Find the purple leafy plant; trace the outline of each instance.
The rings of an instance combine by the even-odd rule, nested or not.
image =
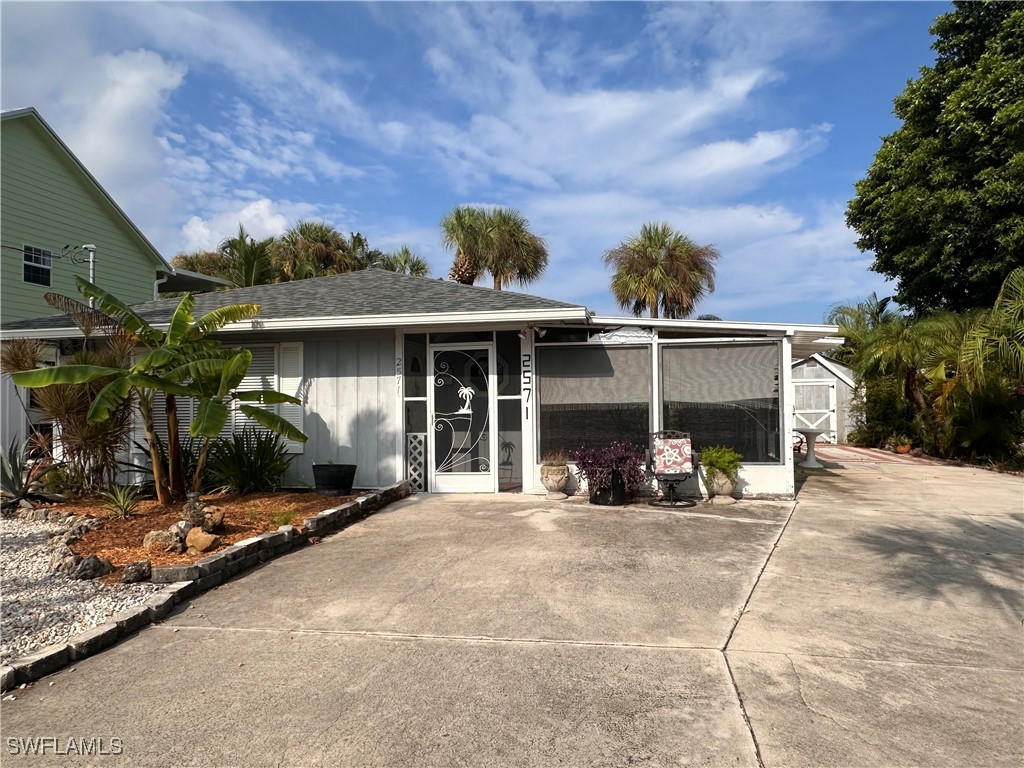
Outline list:
[[[612,470],[618,471],[622,478],[627,494],[632,498],[646,484],[647,478],[645,467],[645,451],[642,447],[626,442],[613,442],[609,446],[600,448],[580,448],[571,452],[571,456],[577,467],[577,475],[586,478],[589,492],[593,495],[612,489]]]

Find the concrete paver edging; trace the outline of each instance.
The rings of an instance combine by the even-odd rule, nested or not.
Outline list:
[[[152,569],[151,582],[167,585],[142,604],[120,612],[101,625],[66,640],[14,660],[0,667],[0,692],[5,692],[58,671],[69,664],[100,652],[152,623],[160,622],[179,602],[219,585],[225,580],[254,566],[285,554],[313,537],[320,537],[339,530],[410,494],[411,488],[407,480],[391,485],[305,519],[301,530],[291,525],[237,542],[227,549],[188,565],[159,566]]]

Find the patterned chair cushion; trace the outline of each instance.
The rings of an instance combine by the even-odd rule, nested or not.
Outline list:
[[[654,465],[654,472],[656,476],[665,475],[678,475],[691,474],[693,470],[691,440],[687,438],[663,438],[655,440]]]

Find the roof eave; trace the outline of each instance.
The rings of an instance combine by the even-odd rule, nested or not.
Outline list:
[[[237,333],[269,331],[334,330],[397,327],[416,327],[425,328],[448,325],[537,323],[550,322],[586,322],[588,314],[584,307],[490,311],[484,312],[457,312],[425,314],[348,316],[304,318],[255,318],[225,326],[220,332],[227,333]],[[76,338],[82,335],[78,328],[33,328],[4,329],[0,332],[4,338],[28,338],[49,339]],[[167,328],[167,322],[153,322],[155,328]]]

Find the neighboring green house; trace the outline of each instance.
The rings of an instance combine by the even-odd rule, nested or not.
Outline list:
[[[58,313],[42,299],[48,291],[77,297],[74,276],[90,277],[89,253],[94,252],[94,280],[100,286],[128,303],[152,300],[162,291],[209,290],[224,282],[175,271],[33,107],[0,113],[0,308],[2,323]]]
[[[208,291],[228,283],[219,279],[173,269],[33,107],[0,113],[0,321],[5,323],[60,314],[42,298],[49,291],[81,299],[75,285],[75,275],[93,279],[101,287],[128,303],[151,301],[164,291]],[[0,387],[0,445],[7,446],[13,438],[24,435],[27,417],[8,377],[3,377]],[[94,257],[92,274],[88,259]]]

